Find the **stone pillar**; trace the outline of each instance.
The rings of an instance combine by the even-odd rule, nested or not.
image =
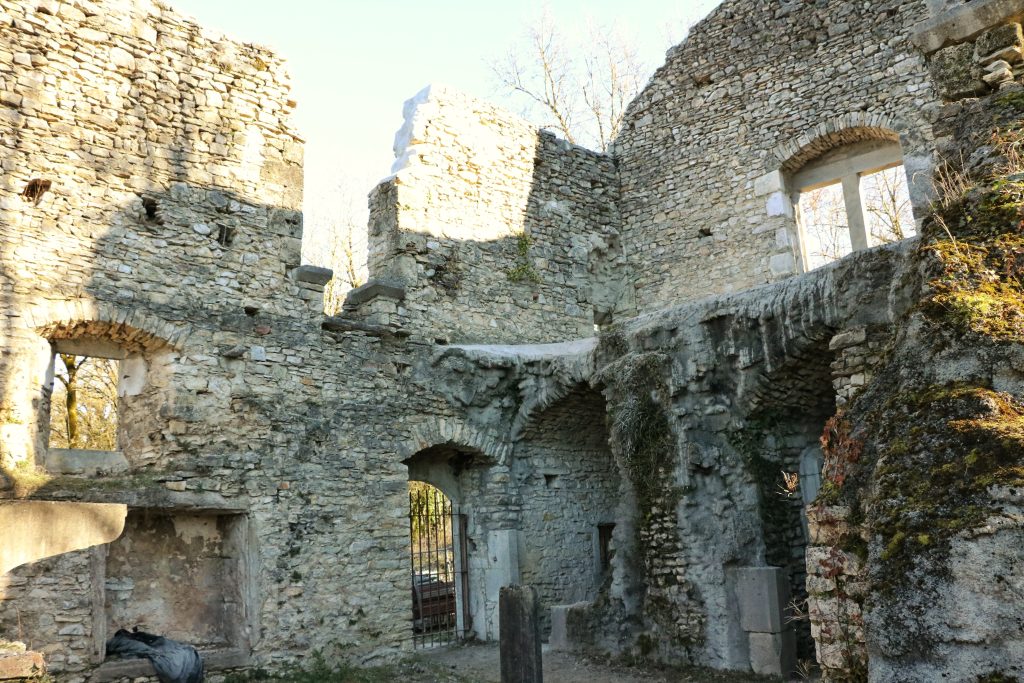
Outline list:
[[[790,597],[788,582],[785,570],[779,567],[748,567],[735,570],[736,597],[739,605],[741,628],[748,633],[750,665],[754,673],[787,677],[796,669],[796,644],[795,633],[785,617]]]
[[[842,186],[852,249],[854,251],[864,250],[871,246],[860,191],[860,175],[853,174],[842,177]]]
[[[499,606],[500,634],[500,661],[501,683],[542,683],[543,679],[539,611],[539,602],[536,592],[529,586],[507,586],[501,588]]]
[[[862,680],[867,671],[867,656],[862,605],[866,583],[865,563],[862,554],[866,553],[867,543],[858,530],[848,524],[849,508],[841,506],[819,506],[808,507],[808,518],[811,540],[806,556],[807,570],[808,609],[812,635],[815,640],[817,660],[822,669],[822,681]]]

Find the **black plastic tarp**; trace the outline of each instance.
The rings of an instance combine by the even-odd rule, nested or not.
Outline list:
[[[137,630],[132,632],[121,629],[106,643],[106,655],[124,658],[146,658],[151,662],[161,683],[202,683],[204,679],[204,666],[202,658],[193,646]]]

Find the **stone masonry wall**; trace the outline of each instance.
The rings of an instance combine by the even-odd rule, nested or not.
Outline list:
[[[577,391],[562,399],[536,417],[515,447],[513,473],[522,510],[519,525],[519,559],[522,582],[539,590],[544,628],[549,627],[550,607],[594,599],[605,576],[599,566],[598,524],[614,523],[618,497],[618,476],[608,444],[604,399],[596,392]]]
[[[667,60],[631,106],[613,152],[619,162],[622,193],[623,240],[634,274],[640,310],[736,291],[791,275],[796,270],[796,225],[792,215],[755,187],[755,180],[797,158],[810,161],[819,137],[826,140],[819,154],[838,141],[844,130],[860,129],[870,136],[889,128],[899,134],[916,204],[925,204],[932,151],[925,112],[937,103],[924,62],[908,39],[909,28],[927,17],[923,2],[879,1],[866,6],[838,0],[818,3],[728,0],[692,30],[687,40],[669,52]]]
[[[370,277],[404,286],[404,298],[397,310],[397,321],[452,342],[549,342],[592,335],[595,318],[608,315],[618,304],[617,295],[610,295],[601,263],[618,257],[617,179],[611,158],[568,144],[499,109],[446,88],[431,86],[406,103],[406,121],[396,140],[396,174],[377,188],[371,197],[369,257]]]
[[[423,345],[361,333],[340,333],[321,330],[322,285],[304,281],[299,269],[302,147],[289,122],[292,105],[281,61],[266,50],[206,32],[158,2],[0,1],[0,312],[0,496],[119,502],[175,520],[210,514],[242,519],[250,539],[226,570],[247,576],[242,634],[208,633],[204,640],[236,646],[218,654],[220,665],[280,667],[317,649],[367,660],[407,648],[410,629],[406,468],[398,454],[415,437],[416,416],[449,416],[453,410],[443,398],[410,394],[402,385]],[[104,563],[81,551],[21,566],[0,578],[0,638],[19,639],[46,653],[51,673],[69,683],[86,680],[103,658],[96,646],[114,625],[106,607],[128,584],[103,580]],[[47,422],[53,340],[109,343],[146,362],[145,387],[122,406],[124,471],[90,476],[47,474],[36,468],[47,461]],[[188,575],[173,589],[199,602],[225,600]]]

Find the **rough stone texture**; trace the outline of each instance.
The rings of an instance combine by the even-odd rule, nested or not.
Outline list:
[[[6,647],[6,642],[0,640],[0,680],[22,680],[40,676],[46,671],[45,662],[42,654],[38,652],[26,652],[22,643],[19,651]]]
[[[689,40],[669,52],[667,60],[628,111],[624,128],[613,148],[621,174],[623,242],[631,253],[640,310],[645,311],[676,302],[735,291],[792,275],[798,252],[795,220],[755,192],[755,179],[778,169],[789,172],[839,143],[899,135],[909,176],[917,185],[913,198],[922,209],[927,205],[927,182],[931,164],[930,126],[925,114],[937,101],[922,59],[908,40],[909,27],[925,16],[924,2],[874,1],[869,11],[851,2],[792,2],[727,0],[692,30]]]
[[[865,644],[863,604],[867,589],[865,561],[853,553],[840,547],[866,547],[866,540],[860,537],[861,530],[849,525],[850,508],[823,505],[809,507],[810,545],[807,551],[807,611],[816,645],[816,657],[826,681],[863,677],[867,670],[867,650]]]
[[[617,177],[612,159],[568,144],[499,109],[443,87],[431,86],[406,103],[404,126],[396,138],[395,176],[375,189],[371,197],[369,268],[371,278],[397,280],[405,285],[406,300],[391,311],[400,323],[454,342],[547,342],[590,335],[595,320],[610,316],[619,303],[602,281],[602,261],[618,256]]]
[[[936,146],[984,144],[955,123],[971,103],[941,103],[924,58],[910,46],[909,28],[925,17],[925,3],[727,1],[676,49],[635,103],[612,157],[569,146],[492,107],[445,89],[430,88],[409,104],[396,173],[371,196],[371,284],[352,296],[340,316],[322,317],[323,273],[299,264],[301,144],[292,131],[287,81],[280,61],[266,50],[207,33],[157,2],[0,1],[0,471],[0,496],[41,501],[105,502],[129,506],[129,530],[118,542],[23,564],[0,576],[0,635],[24,632],[60,681],[153,679],[145,667],[102,662],[102,642],[113,626],[144,617],[134,599],[154,605],[153,624],[207,647],[211,668],[282,670],[318,651],[363,662],[391,657],[412,647],[407,480],[430,481],[450,497],[467,523],[469,634],[497,639],[499,589],[526,580],[536,585],[544,608],[583,599],[565,614],[567,646],[748,671],[783,658],[782,638],[749,638],[737,602],[736,570],[776,567],[796,602],[809,598],[811,621],[794,625],[797,656],[810,659],[813,639],[829,675],[850,673],[866,642],[880,680],[907,680],[940,664],[901,661],[885,648],[894,629],[860,620],[860,557],[811,513],[805,530],[801,484],[790,480],[834,413],[892,374],[879,371],[889,341],[903,330],[921,276],[918,240],[862,251],[814,272],[792,276],[797,230],[786,189],[788,175],[836,147],[865,140],[900,140],[920,211]],[[1011,615],[1019,542],[1015,516],[963,534],[951,547],[949,595],[920,608],[944,658],[981,666],[989,655],[956,639],[997,643],[993,657],[1020,658]],[[35,467],[61,459],[47,449],[52,352],[63,344],[116,349],[133,376],[119,407],[124,473],[82,471],[49,479]],[[975,354],[942,369],[948,379],[985,371],[1003,388],[1020,388],[1019,359],[990,365]],[[977,66],[1003,33],[1001,19],[940,47],[968,45]],[[595,546],[596,525],[613,523],[610,569],[601,574]],[[1016,62],[997,63],[993,82],[1013,99]],[[962,624],[952,603],[973,593],[983,598]],[[1019,503],[1008,490],[1002,500],[1012,513]],[[847,642],[858,656],[839,660]]]
[[[608,442],[608,432],[603,427],[606,417],[605,400],[593,391],[576,391],[558,401],[527,426],[515,448],[512,475],[516,478],[523,511],[519,521],[519,556],[521,580],[537,592],[541,607],[542,634],[550,629],[550,607],[567,604],[594,599],[604,577],[598,565],[598,524],[614,522],[618,498],[617,474]]]

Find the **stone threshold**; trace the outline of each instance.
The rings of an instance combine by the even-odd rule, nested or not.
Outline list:
[[[89,683],[101,683],[115,681],[124,678],[134,678],[157,675],[151,663],[145,659],[106,661],[95,669],[89,679]],[[226,650],[199,650],[203,659],[206,672],[246,667],[250,664],[250,656],[241,649],[230,649]]]

